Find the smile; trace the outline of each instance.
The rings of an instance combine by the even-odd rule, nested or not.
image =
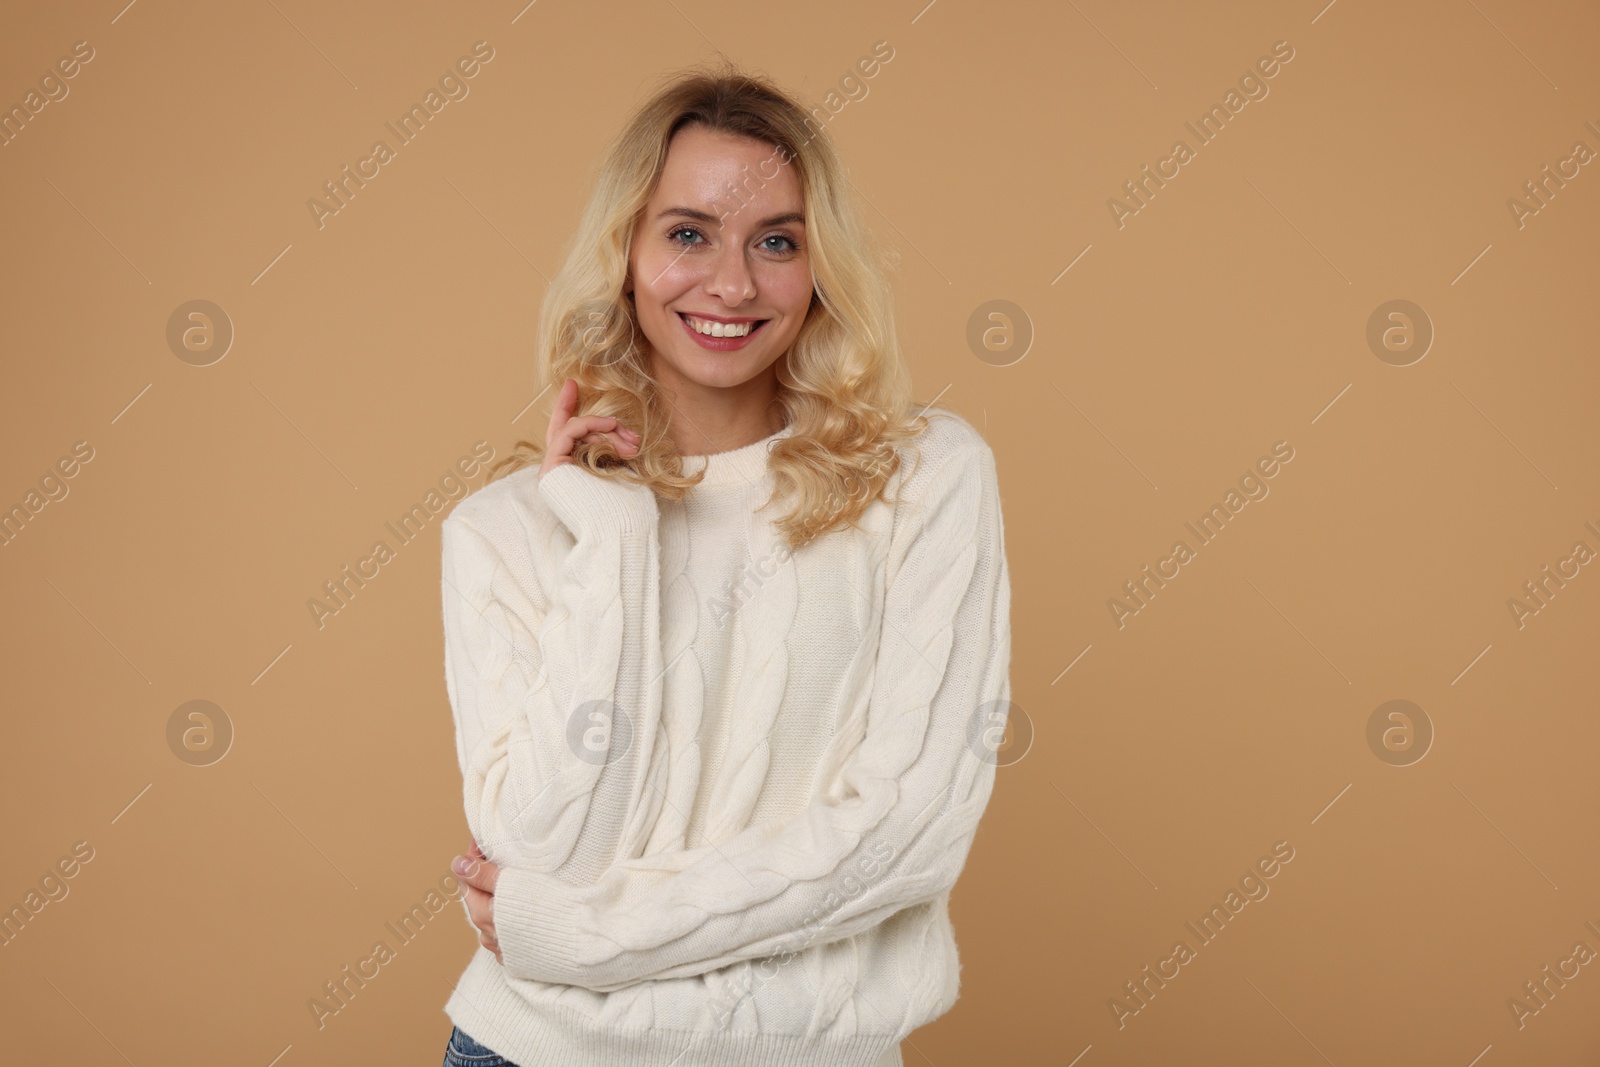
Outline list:
[[[719,351],[731,351],[742,347],[771,320],[762,319],[754,322],[734,323],[723,323],[684,314],[680,312],[678,316],[686,331],[702,347]]]

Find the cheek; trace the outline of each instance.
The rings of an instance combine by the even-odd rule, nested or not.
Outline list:
[[[783,309],[792,316],[803,316],[810,303],[813,291],[808,264],[799,263],[784,265],[774,268],[762,282],[769,302],[774,306]]]
[[[667,254],[643,253],[633,263],[633,274],[636,292],[643,302],[656,306],[669,302],[681,296],[699,281],[696,266],[688,258]]]

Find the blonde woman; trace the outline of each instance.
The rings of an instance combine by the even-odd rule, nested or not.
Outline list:
[[[954,1006],[959,964],[947,903],[994,785],[994,737],[1009,707],[1010,595],[994,454],[967,420],[913,401],[894,326],[885,254],[861,224],[840,159],[805,109],[765,79],[730,70],[678,74],[635,114],[610,147],[564,267],[545,293],[535,355],[540,383],[556,390],[544,443],[525,442],[442,524],[445,663],[472,846],[456,861],[480,947],[444,1007],[453,1024],[445,1064],[868,1067],[901,1064],[900,1040]]]

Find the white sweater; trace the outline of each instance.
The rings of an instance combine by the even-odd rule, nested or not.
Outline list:
[[[953,413],[931,408],[929,429],[905,450],[885,501],[871,503],[858,528],[832,532],[790,553],[770,520],[787,512],[785,501],[757,515],[773,486],[765,452],[793,427],[744,448],[684,460],[708,475],[682,502],[660,500],[649,488],[562,464],[544,477],[526,467],[471,493],[441,525],[445,667],[470,831],[500,870],[493,915],[504,964],[480,946],[444,1008],[455,1025],[523,1067],[590,1065],[870,1067],[915,1029],[947,1012],[957,999],[960,967],[947,904],[994,784],[996,739],[1009,703],[1010,593],[994,454],[975,429]]]

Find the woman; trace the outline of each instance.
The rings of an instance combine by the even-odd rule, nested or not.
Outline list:
[[[994,783],[994,738],[1009,705],[1009,589],[993,453],[965,419],[915,403],[896,340],[883,258],[854,211],[842,165],[803,108],[767,81],[740,73],[690,73],[675,78],[637,113],[611,147],[566,263],[545,296],[536,350],[542,382],[560,385],[543,446],[527,442],[441,525],[446,674],[473,846],[457,863],[481,946],[448,1001],[448,1065],[636,1064],[867,1067],[900,1064],[899,1041],[955,1004],[959,961],[946,905]]]

